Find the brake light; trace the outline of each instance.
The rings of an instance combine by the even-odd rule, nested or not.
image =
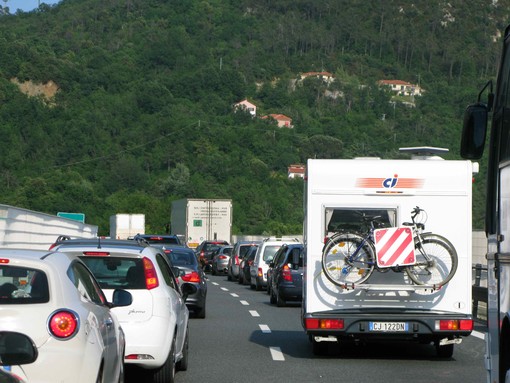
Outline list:
[[[51,315],[49,319],[48,324],[49,331],[51,335],[58,339],[71,339],[78,332],[79,326],[79,318],[77,314],[70,310],[58,310]]]
[[[159,241],[163,240],[163,238],[159,236],[153,236],[148,239],[153,240]]]
[[[94,251],[87,251],[83,252],[83,255],[88,256],[109,256],[110,254],[110,252]]]
[[[239,265],[239,258],[237,254],[235,257],[235,264],[238,265]]]
[[[262,277],[263,276],[263,272],[262,268],[258,268],[258,277]]]
[[[186,282],[192,282],[199,283],[200,281],[200,275],[195,271],[193,271],[193,272],[185,274],[186,275],[181,276],[181,279]]]
[[[151,260],[145,257],[144,259],[143,257],[143,263],[145,275],[145,281],[147,289],[151,289],[155,288],[159,286],[159,283],[156,271],[153,264]]]
[[[288,265],[284,265],[282,271],[282,277],[285,281],[292,282],[292,278],[290,269]]]
[[[473,320],[467,320],[461,319],[463,320],[442,320],[436,321],[436,330],[447,331],[472,331],[473,329]]]
[[[227,259],[227,256],[223,255],[221,255],[220,254],[219,259]]]
[[[0,264],[7,264],[9,263],[9,259],[6,259],[0,258]]]
[[[205,253],[203,252],[205,251],[201,251],[200,254],[200,258],[204,258]]]
[[[306,318],[305,323],[305,324],[307,330],[312,329],[343,329],[344,327],[344,320],[342,319],[331,319],[326,318],[324,319],[310,318]]]

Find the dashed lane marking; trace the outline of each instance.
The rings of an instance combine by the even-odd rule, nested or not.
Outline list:
[[[249,311],[252,316],[255,317],[260,317],[259,313],[258,312],[254,310],[251,310]]]
[[[250,304],[246,301],[244,300],[243,300],[240,301],[241,304],[246,306]]]
[[[270,350],[272,358],[275,361],[285,361],[285,359],[283,354],[281,351],[280,347],[270,347]]]
[[[263,324],[259,324],[259,327],[263,333],[271,333],[271,331],[268,325]]]
[[[229,291],[227,288],[223,287],[219,288],[224,291]]]
[[[480,339],[484,340],[485,338],[485,334],[477,331],[472,331],[471,335],[472,335]]]
[[[219,285],[217,282],[211,282],[212,284],[216,286]]]
[[[233,297],[239,297],[239,295],[235,293],[234,293],[229,294]]]

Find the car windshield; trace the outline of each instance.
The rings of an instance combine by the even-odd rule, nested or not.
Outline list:
[[[172,249],[169,253],[166,253],[170,261],[173,266],[193,266],[197,264],[197,260],[195,255],[192,251],[188,251],[176,250]]]
[[[106,289],[113,289],[117,288],[126,289],[146,289],[145,277],[145,273],[142,259],[138,258],[106,257],[82,256],[81,258],[94,275],[101,288]]]
[[[265,261],[271,261],[278,250],[280,249],[281,245],[269,245],[264,248],[263,259]]]
[[[6,266],[0,266],[0,304],[18,304],[45,303],[49,301],[49,295],[48,280],[46,274],[40,270],[22,267]]]

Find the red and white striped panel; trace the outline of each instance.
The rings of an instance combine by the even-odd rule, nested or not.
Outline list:
[[[386,228],[384,229],[376,229],[374,232],[374,238],[375,244],[377,265],[382,268],[386,267],[403,266],[415,264],[414,244],[412,232],[411,228]]]

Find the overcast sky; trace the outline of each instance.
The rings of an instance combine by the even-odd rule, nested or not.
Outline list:
[[[0,1],[0,5],[9,7],[10,13],[13,14],[15,13],[17,9],[20,9],[27,12],[33,10],[37,8],[39,4],[46,3],[44,4],[52,5],[57,3],[61,0],[7,0],[6,4],[4,0]]]

